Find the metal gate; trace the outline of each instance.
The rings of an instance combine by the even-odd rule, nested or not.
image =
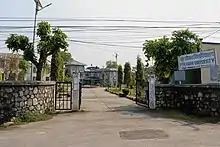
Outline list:
[[[136,102],[137,104],[148,108],[149,106],[149,98],[148,87],[148,83],[142,84],[140,83],[142,82],[136,81]]]
[[[72,82],[56,82],[56,86],[55,99],[55,110],[72,110],[72,93],[73,87]]]

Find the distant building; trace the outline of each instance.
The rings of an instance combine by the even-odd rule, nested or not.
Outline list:
[[[19,55],[17,56],[17,54],[9,53],[0,53],[0,80],[8,80],[9,74],[9,65],[12,59],[12,57],[14,58],[16,56],[19,57],[20,59],[23,58],[22,55]],[[31,69],[31,65],[30,65],[28,70],[26,74],[25,76],[24,74],[24,79],[21,80],[31,80]],[[42,72],[42,81],[46,81],[49,77],[51,75],[47,74],[49,72]],[[32,80],[36,80],[36,76],[37,70],[35,66],[33,64],[33,78]],[[17,74],[22,70],[18,69]]]
[[[86,64],[80,62],[75,60],[74,60],[66,64],[65,65],[65,73],[70,75],[70,76],[75,72],[79,72],[80,74],[80,78],[83,79],[83,72],[84,74]]]
[[[83,80],[83,85],[95,85],[100,84],[108,86],[108,85],[111,86],[115,86],[117,85],[118,77],[118,73],[117,69],[111,68],[100,68],[96,66],[90,66],[92,67],[87,67],[84,73]]]

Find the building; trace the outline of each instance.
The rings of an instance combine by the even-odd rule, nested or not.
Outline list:
[[[80,79],[83,79],[83,75],[84,77],[83,72],[84,74],[86,64],[80,62],[75,60],[72,60],[72,61],[66,64],[65,65],[65,74],[67,74],[71,76],[72,76],[73,73],[78,72],[80,73]]]
[[[210,42],[202,42],[202,44],[201,51],[199,52],[194,53],[180,56],[178,60],[179,66],[179,70],[184,71],[185,71],[185,75],[186,81],[183,81],[184,84],[207,84],[220,83],[220,43]]]
[[[100,68],[96,66],[90,66],[92,67],[87,67],[85,71],[83,80],[83,85],[95,85],[99,84],[109,86],[115,86],[117,85],[118,77],[118,73],[117,69],[111,68]]]
[[[220,43],[212,42],[202,42],[202,51],[208,51],[206,50],[214,49],[215,53],[215,63],[216,65],[220,65]],[[201,80],[202,84],[218,83],[218,81],[216,80],[211,80],[211,76],[210,67],[205,67],[207,68],[201,68]],[[215,71],[218,72],[220,71]]]
[[[51,69],[50,68],[49,69],[45,69],[41,70],[43,71],[41,75],[41,81],[50,81],[50,71],[47,71]],[[30,62],[30,66],[28,70],[26,75],[25,76],[24,80],[30,81],[31,79],[31,63]],[[35,81],[36,81],[37,71],[37,69],[35,65],[32,65],[33,67],[33,74],[32,72],[33,79],[31,80]]]
[[[31,80],[31,64],[30,65],[27,71],[27,72],[22,79],[19,79],[18,76],[21,71],[19,68],[19,63],[18,61],[23,58],[22,55],[15,54],[11,53],[0,53],[0,80],[10,80],[9,78],[9,74],[10,72],[17,75],[17,80]],[[50,74],[49,76],[49,71],[42,70],[46,72],[43,72],[42,73],[42,81],[44,81],[49,80]],[[33,78],[32,80],[36,80],[36,76],[37,70],[35,66],[33,64]]]

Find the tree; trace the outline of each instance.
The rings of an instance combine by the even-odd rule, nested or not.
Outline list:
[[[118,68],[118,83],[120,90],[121,88],[122,83],[123,85],[123,70],[121,65],[119,65]]]
[[[58,74],[57,81],[63,81],[64,79],[64,64],[62,56],[60,52],[58,54],[58,62],[59,60],[58,65]]]
[[[131,84],[131,67],[129,62],[126,62],[124,66],[124,84],[128,85],[127,86],[128,88]]]
[[[23,58],[21,58],[19,62],[19,69],[20,71],[18,75],[18,80],[24,80],[24,78],[28,71],[29,67],[29,62],[27,61]]]
[[[60,53],[64,63],[65,64],[69,62],[72,62],[74,60],[71,53],[67,51],[61,51]]]
[[[60,44],[60,40],[58,38],[55,43],[55,39],[52,39],[51,32],[51,27],[49,23],[47,22],[42,22],[38,24],[37,32],[37,36],[41,39],[40,40],[37,46],[37,50],[35,52],[33,45],[34,44],[30,42],[28,37],[23,35],[12,34],[7,38],[6,42],[5,42],[8,48],[14,52],[23,51],[23,56],[26,61],[30,61],[31,62],[35,65],[37,69],[37,73],[36,80],[41,80],[41,78],[42,70],[47,60],[47,57],[51,55],[56,51],[54,47],[53,48],[54,44]],[[59,38],[58,36],[55,37]]]
[[[130,84],[132,87],[132,89],[134,85],[135,87],[135,81],[136,75],[135,77],[135,72],[131,72],[131,80]]]
[[[112,60],[106,62],[106,68],[117,68],[117,62],[115,61],[110,61]]]
[[[147,40],[145,41],[143,50],[147,59],[148,63],[149,62],[151,58],[155,61],[154,65],[155,69],[155,73],[159,79],[159,80],[165,82],[163,83],[167,83],[169,80],[174,71],[178,69],[178,56],[182,55],[183,54],[187,54],[195,52],[199,50],[201,45],[201,43],[197,35],[191,32],[187,29],[185,30],[174,31],[171,38],[169,38],[165,36],[163,38],[154,40]]]
[[[4,71],[5,79],[8,80],[17,80],[18,76],[19,68],[19,55],[17,53],[13,53],[11,54],[7,54],[9,55],[5,56],[4,61]]]
[[[53,32],[53,36],[51,38],[50,46],[52,47],[54,52],[53,51],[51,62],[51,80],[54,81],[60,80],[64,78],[61,78],[63,75],[64,74],[60,72],[64,70],[63,69],[64,65],[63,60],[60,54],[62,48],[63,51],[67,51],[68,44],[66,40],[68,36],[59,29],[54,29]]]
[[[136,81],[138,81],[138,83],[143,84],[143,80],[144,76],[143,65],[142,60],[138,55],[137,60],[137,70],[136,77]]]

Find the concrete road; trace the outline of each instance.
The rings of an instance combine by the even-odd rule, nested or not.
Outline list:
[[[220,125],[214,124],[204,124],[196,125],[165,118],[155,117],[146,112],[145,108],[137,106],[131,101],[124,98],[120,98],[103,91],[105,89],[97,88],[95,89],[84,89],[83,94],[82,109],[85,111],[58,115],[53,119],[48,121],[33,123],[15,128],[0,131],[0,147],[220,147]]]

